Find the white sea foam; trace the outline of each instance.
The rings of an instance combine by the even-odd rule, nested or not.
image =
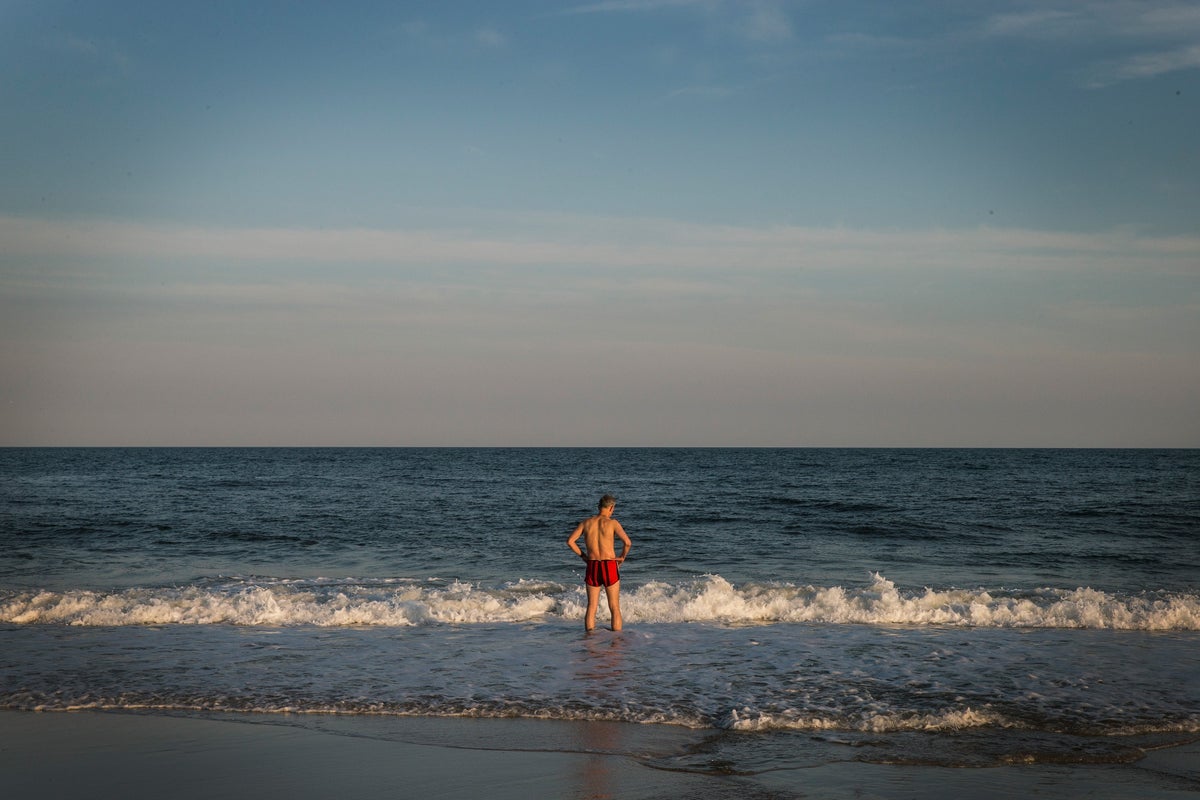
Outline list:
[[[1002,715],[989,709],[964,708],[931,713],[904,712],[900,713],[870,713],[854,718],[834,718],[797,712],[781,713],[758,713],[748,710],[732,711],[722,726],[733,730],[752,731],[787,730],[821,731],[828,730],[850,730],[873,733],[887,733],[903,731],[940,731],[987,727],[1023,727]]]
[[[822,732],[844,731],[871,734],[960,731],[974,729],[1040,730],[1039,725],[1022,722],[990,709],[964,708],[925,712],[911,710],[823,715],[798,710],[767,713],[748,708],[733,710],[716,719],[700,714],[658,709],[581,707],[573,704],[541,704],[427,699],[419,703],[321,702],[299,701],[276,703],[248,700],[234,702],[222,697],[94,697],[81,698],[37,697],[24,693],[0,694],[0,708],[43,711],[173,711],[303,715],[429,717],[623,722],[639,724],[663,724],[695,729],[711,728],[749,732],[795,731]],[[1107,722],[1103,729],[1105,736],[1200,733],[1200,720],[1194,717],[1169,721],[1128,723]]]
[[[330,585],[289,582],[234,588],[211,588],[195,586],[179,588],[137,588],[111,593],[91,591],[44,592],[17,595],[0,602],[0,621],[22,624],[53,623],[96,626],[183,624],[226,624],[250,626],[349,626],[358,625],[407,626],[436,623],[486,623],[517,622],[542,618],[553,611],[557,600],[543,593],[485,591],[459,582],[439,589],[410,584],[381,591],[378,586],[364,587],[353,584]]]
[[[714,621],[737,623],[811,622],[837,624],[951,625],[988,627],[1092,628],[1138,630],[1200,630],[1200,596],[1163,593],[1131,595],[1112,594],[1088,588],[1039,590],[1035,592],[1008,593],[958,589],[902,592],[891,581],[875,572],[870,587],[861,588],[773,585],[736,587],[717,575],[688,584],[650,583],[640,589],[629,602],[621,605],[627,619],[659,622]]]
[[[492,624],[576,619],[583,613],[583,590],[548,582],[523,581],[498,588],[458,582],[447,584],[388,581],[262,579],[167,588],[135,588],[112,592],[85,590],[18,592],[0,596],[0,622],[15,624],[63,624],[93,626],[184,624],[221,624],[251,626],[406,626],[440,624]],[[635,623],[703,622],[762,625],[784,623],[939,625],[1015,628],[1079,628],[1133,630],[1200,630],[1200,595],[1156,592],[1121,594],[1086,588],[1009,592],[983,589],[903,590],[876,573],[866,587],[822,587],[775,584],[735,586],[716,574],[681,583],[654,582],[625,591],[622,606],[626,620]]]

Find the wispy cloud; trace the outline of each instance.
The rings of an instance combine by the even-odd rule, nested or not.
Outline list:
[[[561,13],[576,14],[587,14],[621,12],[637,12],[652,11],[667,8],[690,7],[710,7],[714,5],[714,0],[601,0],[601,1],[567,8]]]
[[[749,39],[762,42],[777,42],[789,40],[794,36],[790,17],[780,4],[772,2],[755,2],[748,4],[748,13],[741,21],[741,31]]]
[[[1111,27],[1115,30],[1124,32],[1128,35],[1162,37],[1195,37],[1200,35],[1200,6],[1193,3],[1187,4],[1157,4],[1152,2],[1141,4],[1117,3],[1107,4],[1115,10],[1109,15]]]
[[[1093,65],[1087,72],[1086,84],[1090,88],[1101,88],[1124,81],[1143,79],[1185,70],[1200,68],[1200,43],[1190,46],[1166,51],[1142,53],[1118,60]]]
[[[1086,45],[1091,48],[1105,46],[1122,50],[1123,54],[1093,61],[1079,72],[1083,84],[1089,88],[1100,88],[1124,81],[1145,79],[1178,71],[1200,67],[1200,6],[1153,2],[1135,3],[1104,0],[1100,2],[1086,2],[1064,6],[995,14],[984,20],[980,29],[985,37],[1020,38],[1046,43]]]
[[[920,46],[924,43],[918,39],[907,39],[899,36],[881,35],[859,32],[844,32],[827,35],[824,40],[831,45],[858,50],[885,50],[912,49]]]
[[[562,443],[561,430],[585,441],[758,444],[807,443],[795,420],[815,415],[818,443],[878,445],[925,430],[916,443],[1096,443],[1131,419],[1159,419],[1165,443],[1195,442],[1197,306],[1190,288],[1200,272],[1200,236],[1147,238],[1127,229],[1095,234],[994,229],[914,231],[703,225],[655,219],[513,213],[456,215],[455,227],[396,230],[247,229],[0,217],[0,371],[16,376],[0,431],[5,443],[187,443],[379,443],[382,430],[401,443]],[[619,372],[622,390],[598,401],[590,378],[611,368]],[[287,416],[280,397],[303,397],[303,415]],[[1084,412],[1109,415],[1093,429],[1078,421]],[[1030,436],[1027,420],[1046,425],[1045,435]],[[585,325],[600,304],[606,324]]]
[[[763,44],[783,42],[793,38],[792,21],[783,3],[773,0],[604,0],[597,2],[570,7],[559,13],[568,14],[640,13],[679,9],[690,10],[703,14],[708,19],[721,21],[719,27],[724,30],[731,30],[744,39]]]
[[[494,28],[481,28],[476,30],[474,38],[476,42],[486,47],[499,48],[507,46],[509,42],[508,37]]]
[[[674,90],[668,94],[669,98],[686,97],[715,99],[723,99],[731,96],[735,94],[737,90],[727,86],[711,85],[706,86],[689,86]]]
[[[47,39],[45,43],[46,48],[60,55],[84,64],[102,80],[111,80],[127,76],[133,68],[134,60],[122,46],[111,40],[80,36],[73,33],[63,32]]]
[[[753,227],[684,223],[667,220],[527,214],[500,217],[458,227],[390,230],[365,229],[212,228],[101,221],[64,221],[0,216],[0,276],[5,264],[29,257],[77,257],[166,259],[188,258],[332,265],[389,264],[400,266],[470,265],[699,269],[849,269],[1056,270],[1065,269],[1196,274],[1200,271],[1200,236],[1154,237],[1123,229],[1101,233],[1052,232],[995,228],[901,231],[783,226]]]
[[[410,20],[399,27],[398,32],[401,37],[408,42],[436,48],[463,49],[502,50],[510,45],[510,37],[498,28],[488,25],[471,28],[452,30],[437,29],[424,20]]]
[[[997,14],[985,20],[983,28],[987,34],[998,36],[1031,36],[1039,38],[1057,38],[1071,35],[1077,32],[1081,20],[1085,19],[1084,15],[1077,11],[1064,11],[1053,9],[1042,9],[1033,11]]]
[[[986,34],[998,36],[1021,36],[1037,38],[1081,38],[1119,40],[1171,40],[1190,39],[1200,35],[1200,6],[1158,2],[1117,2],[1102,0],[1064,4],[1058,7],[1039,7],[1032,10],[1002,12],[985,17],[982,28]]]

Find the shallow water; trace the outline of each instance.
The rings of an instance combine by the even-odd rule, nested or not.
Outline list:
[[[756,772],[829,759],[958,765],[1130,761],[1149,748],[1200,736],[1200,508],[1196,451],[544,450],[1,450],[0,708],[253,711],[276,715],[468,716],[659,723],[712,734],[673,766]],[[582,635],[581,565],[563,543],[573,524],[605,490],[619,495],[617,514],[635,542],[623,573],[624,632]]]

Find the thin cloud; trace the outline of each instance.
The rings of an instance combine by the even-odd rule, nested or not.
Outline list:
[[[690,86],[674,90],[667,95],[668,98],[687,97],[714,99],[723,99],[731,96],[736,93],[735,89],[725,86],[715,86]]]
[[[475,41],[483,46],[493,48],[502,48],[507,46],[509,42],[508,38],[500,32],[492,28],[481,28],[475,32]]]
[[[1029,12],[998,14],[987,19],[983,26],[986,34],[994,36],[1030,36],[1038,38],[1058,38],[1078,33],[1079,24],[1083,17],[1079,12],[1068,12],[1050,9]]]
[[[1200,6],[1150,2],[1136,3],[1103,0],[1031,8],[1031,4],[1020,4],[1018,10],[1006,10],[982,16],[928,36],[902,37],[852,30],[825,35],[826,44],[854,53],[869,51],[921,54],[949,47],[957,51],[990,43],[1028,42],[1031,46],[1081,53],[1087,61],[1072,72],[1080,84],[1092,89],[1124,80],[1145,78],[1194,67],[1192,50],[1200,45]],[[1105,48],[1115,54],[1106,59],[1098,54]]]
[[[109,79],[127,76],[132,70],[134,62],[128,53],[115,42],[93,38],[86,38],[70,33],[61,33],[46,40],[45,46],[50,50],[60,55],[89,65],[91,69],[98,71],[100,78]]]
[[[794,33],[790,17],[781,3],[770,0],[731,2],[727,0],[604,0],[597,2],[572,7],[558,13],[565,14],[645,13],[673,9],[694,9],[711,18],[721,20],[721,29],[731,30],[744,39],[761,44],[777,43],[792,40]]]
[[[1200,8],[1190,5],[1154,3],[1091,2],[1073,4],[1058,8],[1040,8],[1036,10],[993,14],[983,21],[982,30],[986,35],[1046,39],[1086,38],[1093,41],[1112,40],[1171,40],[1192,39],[1200,35]]]
[[[1124,59],[1095,66],[1090,70],[1086,85],[1090,88],[1101,88],[1125,81],[1152,78],[1157,76],[1185,70],[1200,68],[1200,43],[1187,47],[1160,52],[1138,54]]]
[[[751,40],[762,42],[777,42],[789,40],[793,37],[793,30],[791,20],[782,7],[775,3],[759,2],[751,5],[750,13],[743,21],[741,27],[742,33]]]
[[[406,37],[414,39],[424,38],[430,34],[429,24],[421,20],[413,20],[403,24],[400,29],[401,33]]]
[[[421,267],[441,265],[486,266],[602,266],[606,268],[738,269],[855,269],[1068,270],[1196,274],[1200,264],[1200,236],[1150,237],[1128,230],[1089,234],[994,228],[904,231],[822,228],[703,225],[672,221],[528,214],[508,217],[497,234],[481,228],[383,230],[363,229],[210,228],[101,221],[65,221],[0,216],[0,264],[26,257],[63,257],[171,259],[186,258],[269,261],[332,265],[375,264]]]
[[[1113,20],[1114,27],[1130,35],[1174,38],[1200,36],[1200,6],[1191,5],[1139,6],[1130,7],[1123,5],[1117,6],[1130,12]]]
[[[486,26],[451,32],[435,30],[432,26],[423,20],[411,20],[398,27],[399,35],[409,42],[436,48],[482,48],[490,50],[499,50],[509,47],[510,37],[494,27]]]
[[[1094,61],[1077,72],[1086,88],[1100,88],[1126,81],[1147,79],[1200,66],[1200,7],[1193,5],[1111,2],[1091,2],[1065,9],[1055,8],[992,15],[983,21],[981,31],[985,38],[1016,38],[1060,45],[1106,45],[1126,50],[1137,48],[1140,52]]]
[[[568,14],[588,14],[622,12],[636,12],[653,11],[665,8],[690,7],[702,6],[709,7],[713,5],[713,0],[603,0],[603,1],[564,9],[561,13]]]
[[[829,35],[824,38],[826,42],[834,46],[866,50],[907,50],[916,48],[925,44],[922,40],[905,38],[896,36],[884,36],[859,32],[844,32]]]

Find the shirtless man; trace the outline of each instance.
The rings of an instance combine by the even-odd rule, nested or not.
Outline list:
[[[618,567],[630,554],[631,542],[620,523],[611,517],[617,500],[606,493],[598,503],[598,514],[580,522],[567,540],[567,545],[588,564],[585,579],[588,603],[585,619],[585,631],[594,630],[600,590],[604,586],[612,624],[612,631],[622,630],[622,620],[619,604],[620,577]],[[614,535],[623,542],[623,553],[618,558],[614,548]],[[577,543],[581,535],[585,538],[586,552],[582,551]]]

